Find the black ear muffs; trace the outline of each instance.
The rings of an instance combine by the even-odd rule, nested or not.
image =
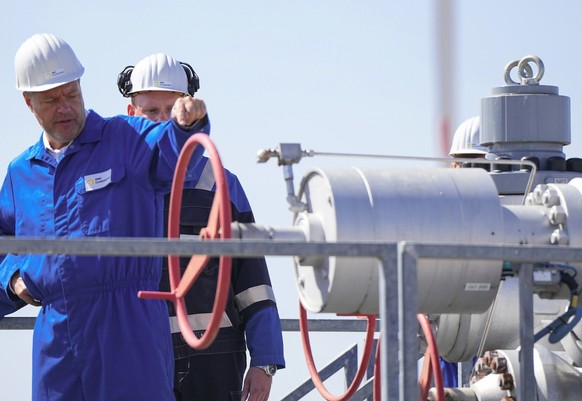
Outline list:
[[[118,88],[121,94],[125,97],[130,97],[130,93],[132,88],[131,77],[132,72],[135,66],[126,66],[118,76],[117,83]]]
[[[188,93],[192,96],[200,89],[199,78],[192,67],[187,63],[183,62],[178,62],[181,64],[185,71],[187,76],[188,86]]]

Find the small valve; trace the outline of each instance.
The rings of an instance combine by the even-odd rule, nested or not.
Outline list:
[[[297,213],[304,211],[306,209],[306,205],[299,200],[295,194],[293,179],[294,179],[292,165],[298,163],[304,156],[313,156],[313,151],[302,151],[300,143],[280,143],[277,149],[260,149],[257,153],[257,163],[266,163],[270,158],[277,157],[279,166],[283,166],[283,173],[287,191],[287,201],[289,204],[289,208],[292,212]]]
[[[301,149],[301,145],[297,143],[280,143],[277,149],[260,149],[257,153],[257,163],[263,163],[274,157],[278,157],[278,165],[286,165],[297,164],[304,156],[313,156],[313,151],[305,151]]]

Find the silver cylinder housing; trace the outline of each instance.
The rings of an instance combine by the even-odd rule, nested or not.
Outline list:
[[[298,215],[294,224],[305,227],[311,240],[333,241],[416,241],[440,243],[504,243],[504,233],[501,208],[496,187],[483,169],[378,169],[336,168],[310,170],[303,178],[300,195],[307,206],[307,212]],[[300,260],[296,263],[295,271],[300,298],[305,308],[313,312],[350,313],[379,313],[378,261],[373,259],[338,257],[320,259]],[[420,260],[418,268],[418,310],[424,312],[482,312],[491,304],[500,282],[502,265],[501,261],[465,260],[428,260]]]

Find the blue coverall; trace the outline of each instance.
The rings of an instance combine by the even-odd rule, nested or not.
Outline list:
[[[220,330],[214,342],[206,350],[193,350],[183,339],[179,331],[173,303],[169,304],[176,366],[174,390],[178,401],[239,400],[246,366],[246,347],[248,343],[252,366],[275,364],[279,369],[285,366],[281,325],[265,259],[261,258],[233,258],[230,294],[222,320]],[[180,218],[180,234],[197,235],[202,227],[207,225],[216,187],[210,161],[204,156],[193,171],[194,181],[185,183]],[[201,336],[208,324],[208,319],[213,307],[218,273],[218,259],[212,258],[187,294],[185,299],[191,326],[196,334]],[[254,218],[248,199],[238,178],[229,171],[225,170],[231,201],[232,220],[244,223],[254,223]],[[168,275],[165,271],[162,277],[161,290],[169,291]],[[164,208],[165,228],[167,224],[169,200],[167,195]],[[189,258],[181,258],[180,263],[183,272],[189,262]]]
[[[6,292],[0,290],[0,320],[2,320],[6,315],[10,314],[27,305],[25,302],[19,299],[14,301],[8,296]],[[5,260],[10,258],[17,257],[14,255],[10,255],[2,258]],[[1,270],[1,265],[0,268]]]
[[[173,361],[167,305],[164,301],[137,299],[138,290],[158,290],[161,272],[161,258],[60,255],[9,255],[0,266],[0,289],[15,300],[8,287],[10,279],[18,269],[31,295],[42,302],[33,335],[32,401],[113,400],[172,401]],[[18,237],[157,237],[162,235],[156,216],[155,200],[163,193],[169,192],[175,166],[181,147],[194,130],[209,133],[208,117],[198,121],[191,131],[183,131],[175,122],[156,123],[137,117],[122,116],[103,118],[90,110],[84,129],[69,146],[59,163],[48,154],[41,139],[10,163],[0,194],[0,235],[14,235]],[[203,154],[199,146],[192,158],[192,167]]]
[[[13,302],[8,298],[6,297],[4,293],[0,291],[0,298],[2,298],[0,301],[0,321],[5,316],[14,312],[19,309],[23,305],[16,303],[18,302]]]

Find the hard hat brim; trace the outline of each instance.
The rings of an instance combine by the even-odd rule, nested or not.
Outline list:
[[[77,74],[64,80],[60,80],[59,82],[55,82],[49,83],[42,85],[38,85],[26,87],[22,85],[17,85],[16,89],[17,89],[23,92],[44,92],[75,81],[80,79],[84,72],[84,69],[81,69]]]
[[[485,155],[489,152],[473,148],[469,148],[467,149],[463,149],[455,151],[455,153],[450,153],[451,158],[452,157],[459,157],[461,158],[465,156],[477,155],[482,156],[480,155]]]
[[[171,92],[190,96],[189,93],[180,90],[174,89],[163,88],[153,87],[154,88],[139,89],[141,90],[133,91],[129,92],[128,95],[132,96],[140,93],[153,92]]]

